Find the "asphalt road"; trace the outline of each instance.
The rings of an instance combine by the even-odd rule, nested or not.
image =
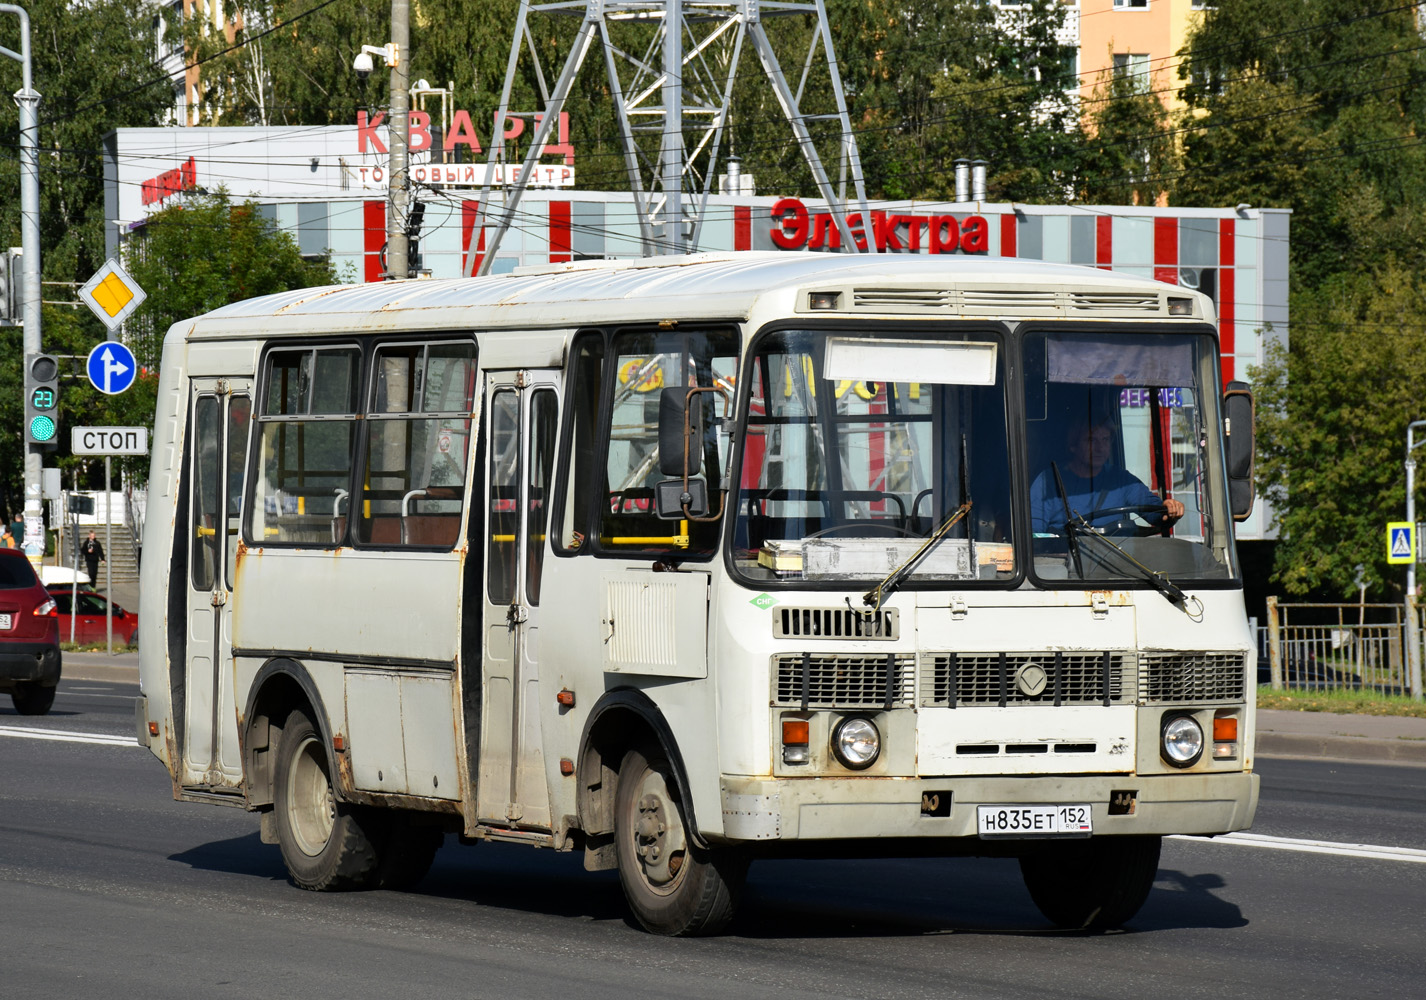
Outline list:
[[[1420,995],[1426,962],[1426,864],[1405,860],[1189,840],[1166,841],[1156,891],[1126,932],[1097,935],[1052,931],[1031,904],[1012,861],[758,862],[739,918],[723,938],[686,941],[656,939],[630,925],[613,873],[585,873],[579,857],[510,846],[459,847],[449,838],[428,878],[410,893],[312,894],[289,886],[276,848],[259,843],[255,818],[234,809],[173,802],[161,765],[137,747],[21,738],[14,729],[104,733],[131,740],[132,685],[65,680],[52,715],[28,720],[0,707],[0,994],[7,998],[288,996],[308,998],[423,997],[936,998],[1397,997]],[[1426,850],[1426,768],[1264,759],[1262,801],[1254,834]]]

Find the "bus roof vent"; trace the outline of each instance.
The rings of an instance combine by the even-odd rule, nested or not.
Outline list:
[[[943,310],[951,306],[954,300],[954,292],[944,289],[893,288],[854,288],[852,295],[852,308],[888,312],[919,312],[929,310]]]
[[[967,290],[962,293],[962,313],[966,315],[997,316],[1001,315],[1022,316],[1045,316],[1058,314],[1060,305],[1057,292],[1052,291],[1025,289],[989,289],[985,290]]]
[[[885,608],[867,615],[847,607],[829,608],[778,606],[773,609],[773,636],[778,639],[811,638],[873,640],[894,640],[899,638],[899,612],[893,608]]]
[[[1078,311],[1133,313],[1159,315],[1162,309],[1160,298],[1157,294],[1140,292],[1073,292],[1071,296],[1071,309]]]

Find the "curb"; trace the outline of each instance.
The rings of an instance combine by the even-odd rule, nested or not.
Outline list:
[[[1419,740],[1363,738],[1282,733],[1259,733],[1256,739],[1256,752],[1258,756],[1281,757],[1318,757],[1342,760],[1404,763],[1426,765],[1426,741]]]
[[[66,660],[62,667],[62,680],[100,681],[137,684],[139,680],[139,672],[137,666],[122,664],[107,664],[85,663],[72,664]]]

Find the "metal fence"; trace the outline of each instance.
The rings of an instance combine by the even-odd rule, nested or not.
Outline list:
[[[1267,602],[1267,625],[1260,652],[1265,654],[1268,676],[1264,679],[1275,689],[1318,690],[1339,689],[1421,697],[1421,610],[1413,600],[1408,608],[1400,604],[1284,604],[1270,597]]]

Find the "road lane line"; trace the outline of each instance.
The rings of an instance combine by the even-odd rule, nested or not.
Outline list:
[[[64,742],[72,742],[131,747],[138,748],[138,743],[134,737],[97,733],[90,733],[6,726],[0,726],[0,736]]]
[[[1426,850],[1351,843],[1345,843],[1278,837],[1248,833],[1231,833],[1214,837],[1174,835],[1170,839],[1220,843],[1240,846],[1355,857],[1380,860],[1426,863]]]

